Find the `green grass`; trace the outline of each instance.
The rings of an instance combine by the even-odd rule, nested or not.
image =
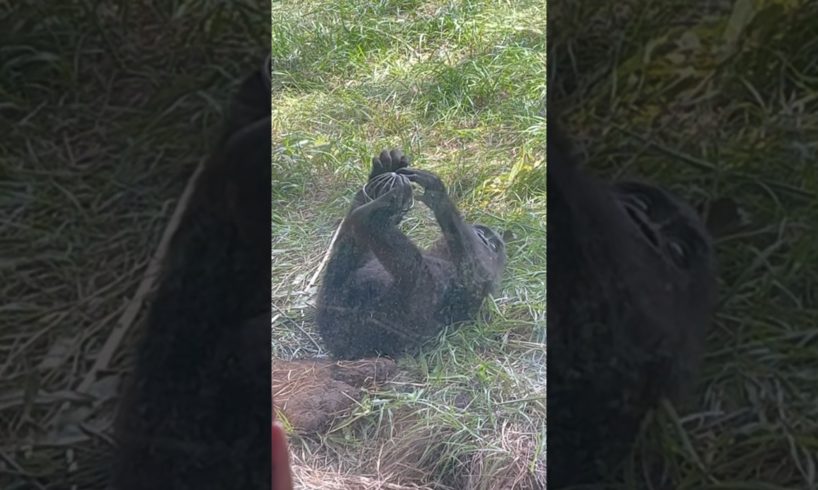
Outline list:
[[[509,263],[501,292],[487,302],[480,320],[445,332],[418,356],[399,359],[407,380],[398,390],[394,385],[366,395],[360,405],[326,434],[293,438],[294,458],[301,484],[308,488],[337,488],[348,474],[391,488],[505,488],[537,488],[543,479],[545,456],[545,188],[544,169],[545,123],[542,113],[545,85],[544,2],[438,1],[327,2],[309,1],[276,3],[273,12],[273,316],[274,355],[282,358],[307,357],[323,353],[313,323],[315,284],[311,281],[354,192],[365,182],[370,157],[384,148],[399,147],[411,156],[414,166],[438,172],[467,218],[510,232]],[[427,209],[417,203],[403,228],[421,243],[428,243],[438,232]]]
[[[577,88],[565,104],[566,123],[588,155],[589,165],[607,175],[634,173],[671,185],[693,202],[711,202],[720,197],[738,208],[745,224],[718,238],[717,249],[720,266],[721,299],[697,398],[677,414],[663,409],[648,424],[641,446],[626,469],[631,488],[643,486],[643,473],[658,451],[665,460],[664,470],[677,489],[818,489],[815,470],[818,451],[818,267],[818,165],[818,68],[814,54],[818,48],[818,9],[814,2],[728,2],[705,9],[695,2],[666,3],[630,0],[579,3],[575,8],[549,11],[549,23],[560,26],[549,49],[563,68],[561,81]]]
[[[0,489],[103,489],[111,451],[110,429],[117,384],[128,371],[129,338],[120,345],[110,366],[88,396],[76,392],[134,293],[189,175],[209,151],[209,143],[227,98],[240,77],[261,65],[269,12],[248,7],[248,2],[180,1],[163,2],[58,2],[50,4],[23,1],[0,13],[0,130],[0,245]],[[137,333],[142,320],[137,320],[128,331]]]

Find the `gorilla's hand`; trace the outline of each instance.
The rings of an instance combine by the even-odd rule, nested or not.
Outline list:
[[[397,176],[404,180],[396,183],[391,189],[385,190],[376,197],[370,197],[368,203],[356,208],[348,217],[353,227],[362,227],[368,235],[374,230],[379,230],[386,226],[397,225],[409,210],[413,201],[413,191],[410,183],[405,176]]]
[[[402,168],[397,171],[398,174],[406,176],[411,182],[415,182],[423,188],[425,193],[417,198],[433,210],[447,197],[445,186],[437,176],[429,172],[412,168]]]
[[[407,182],[399,182],[390,190],[379,197],[376,201],[383,201],[390,213],[392,219],[395,223],[403,217],[411,207],[413,198],[412,186]]]

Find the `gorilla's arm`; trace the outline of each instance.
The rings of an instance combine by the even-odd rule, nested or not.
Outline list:
[[[479,261],[478,243],[473,227],[467,224],[463,219],[454,203],[450,199],[442,182],[437,176],[429,172],[412,168],[398,171],[405,175],[412,181],[424,188],[424,194],[418,198],[432,210],[441,229],[449,252],[449,257],[456,267],[461,278],[469,284],[476,284],[484,279],[485,273]]]
[[[548,268],[550,276],[569,279],[560,281],[562,287],[549,289],[549,300],[554,304],[567,305],[577,293],[568,286],[584,281],[584,273],[590,271],[597,283],[602,276],[593,272],[600,269],[609,270],[625,265],[631,254],[619,238],[623,235],[622,226],[624,218],[606,185],[583,171],[572,154],[568,141],[555,125],[550,125],[547,141],[548,170],[546,195],[548,212],[547,227]],[[618,281],[627,279],[614,274]]]

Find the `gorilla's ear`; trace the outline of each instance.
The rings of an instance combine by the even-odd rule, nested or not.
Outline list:
[[[742,228],[746,221],[743,215],[743,212],[735,201],[728,197],[720,197],[713,200],[706,200],[701,202],[696,205],[696,209],[698,213],[704,221],[706,229],[715,240],[735,232]]]

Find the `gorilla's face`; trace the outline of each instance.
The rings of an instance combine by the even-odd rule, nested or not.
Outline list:
[[[713,251],[702,222],[692,208],[683,201],[666,190],[641,182],[628,181],[618,183],[613,186],[614,194],[625,211],[642,243],[652,250],[667,263],[682,271],[693,273],[698,269],[711,267]]]
[[[711,240],[701,219],[689,205],[666,190],[645,183],[628,181],[614,184],[612,190],[615,199],[623,209],[634,248],[632,252],[636,257],[640,257],[639,266],[652,271],[651,281],[661,287],[664,294],[654,293],[653,299],[654,307],[691,324],[705,323],[711,310],[702,306],[713,304],[715,292],[715,255]]]
[[[488,258],[492,266],[490,269],[496,271],[502,271],[506,261],[506,245],[501,235],[491,228],[478,224],[474,224],[473,228],[477,237],[484,248],[485,253],[484,256]]]

